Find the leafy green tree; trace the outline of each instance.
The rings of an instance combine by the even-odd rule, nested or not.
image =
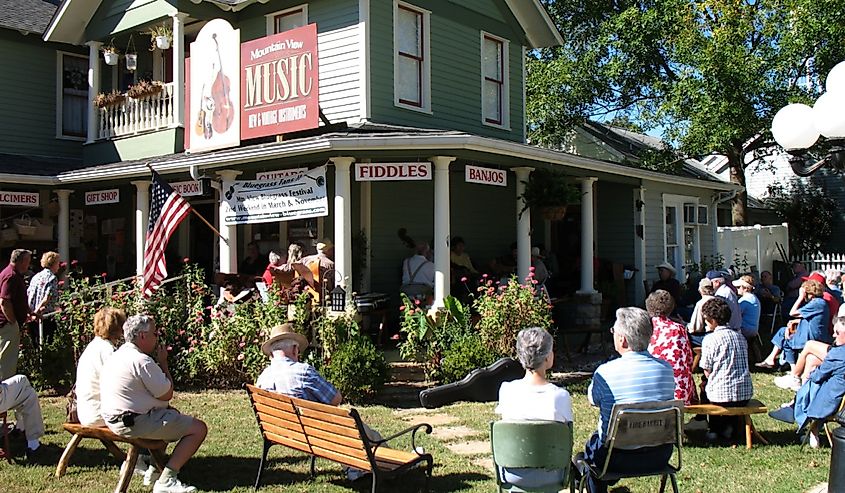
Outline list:
[[[789,224],[789,233],[790,252],[794,255],[812,254],[824,249],[824,245],[829,241],[833,233],[833,224],[836,219],[837,204],[824,189],[807,184],[795,178],[790,185],[778,183],[769,186],[768,195],[766,202],[768,206],[775,210],[781,220]]]
[[[815,100],[828,70],[845,56],[845,0],[616,0],[612,1],[542,0],[565,40],[564,46],[533,51],[528,61],[527,100],[531,142],[554,147],[565,142],[572,127],[588,118],[637,123],[642,129],[659,131],[676,149],[677,155],[700,156],[716,152],[728,157],[732,182],[745,186],[745,166],[775,148],[768,130],[774,113],[788,102]],[[738,193],[733,206],[733,223],[740,225],[746,222],[747,194]]]

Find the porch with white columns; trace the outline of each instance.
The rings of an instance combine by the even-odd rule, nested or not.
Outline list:
[[[529,176],[534,169],[530,167],[519,167],[511,169],[516,175],[516,195],[517,245],[517,275],[520,282],[524,281],[529,275],[531,264],[531,212],[530,208],[526,208],[523,196]]]
[[[450,295],[450,191],[449,166],[457,157],[445,156],[434,156],[429,159],[434,165],[434,238],[432,247],[434,252],[435,276],[433,309],[444,307],[444,299]]]
[[[645,299],[645,291],[644,282],[646,278],[646,247],[644,227],[645,219],[645,187],[633,188],[633,195],[635,215],[635,232],[634,239],[635,267],[637,270],[634,276],[634,291],[636,304]]]
[[[593,194],[594,184],[598,179],[595,177],[584,177],[579,179],[581,183],[581,279],[580,289],[576,292],[579,294],[591,294],[596,292],[594,288],[594,274],[593,270],[594,248],[594,211]]]
[[[184,126],[185,90],[185,51],[184,28],[184,21],[188,16],[188,14],[182,13],[176,13],[171,16],[173,20],[172,31],[172,70],[174,87],[173,102],[173,124],[176,126]]]
[[[218,190],[218,199],[220,204],[218,218],[218,229],[221,235],[218,241],[219,245],[219,272],[224,273],[236,273],[238,266],[237,225],[225,225],[224,218],[230,211],[228,203],[221,196],[224,190]],[[217,171],[217,175],[221,178],[224,184],[223,189],[226,189],[225,183],[234,181],[242,172],[235,170],[223,170]]]
[[[349,293],[352,288],[352,256],[351,249],[352,245],[351,222],[351,180],[350,173],[351,165],[356,160],[352,157],[334,157],[329,159],[335,165],[334,230],[335,237],[334,241],[335,283],[341,286]]]
[[[66,261],[70,261],[69,240],[69,197],[73,190],[62,189],[54,190],[58,198],[59,209],[58,222],[58,252],[61,260]]]
[[[87,134],[86,143],[92,143],[97,139],[98,135],[99,114],[98,109],[93,103],[96,96],[100,91],[100,48],[103,43],[96,41],[90,41],[86,43],[89,48],[88,91],[87,118]]]
[[[136,253],[136,275],[141,276],[144,271],[144,256],[147,222],[149,215],[149,207],[150,203],[149,190],[151,183],[149,180],[138,180],[130,182],[136,187],[135,235]]]

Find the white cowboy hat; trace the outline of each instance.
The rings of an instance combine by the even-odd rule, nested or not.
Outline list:
[[[665,262],[656,266],[657,269],[666,269],[670,271],[673,275],[677,273],[677,272],[674,266],[667,262]]]
[[[316,244],[316,250],[319,252],[323,252],[326,250],[333,248],[333,243],[328,239],[324,239],[322,240]]]
[[[272,327],[270,332],[270,336],[268,340],[262,344],[261,348],[262,352],[268,356],[272,356],[270,349],[271,345],[276,342],[285,339],[290,339],[296,342],[301,352],[303,352],[308,346],[308,341],[306,337],[299,333],[295,332],[293,325],[290,323],[286,323]]]

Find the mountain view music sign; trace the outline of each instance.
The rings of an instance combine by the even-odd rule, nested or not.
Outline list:
[[[241,44],[241,138],[246,139],[287,133],[317,127],[319,123],[318,94],[319,80],[316,23]]]

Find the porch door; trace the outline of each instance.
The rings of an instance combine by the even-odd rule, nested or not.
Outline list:
[[[674,196],[664,195],[664,230],[665,260],[673,265],[679,271],[675,278],[684,283],[685,276],[692,269],[694,264],[700,263],[699,229],[696,224],[695,216],[697,209],[698,198],[692,197]]]

